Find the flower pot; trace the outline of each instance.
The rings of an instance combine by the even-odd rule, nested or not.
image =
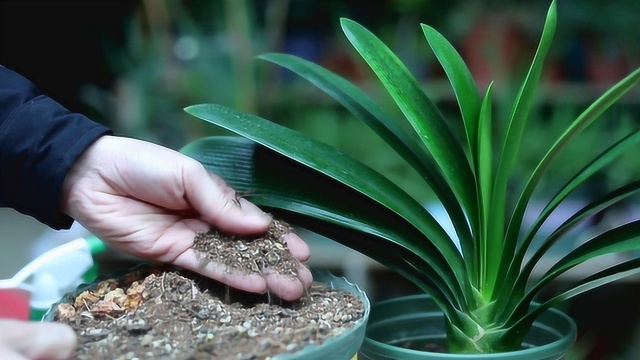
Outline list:
[[[311,345],[306,347],[300,351],[293,354],[286,354],[278,356],[274,360],[308,360],[344,359],[346,360],[354,358],[364,339],[371,306],[369,300],[364,292],[356,285],[351,283],[343,277],[337,277],[327,272],[313,272],[314,280],[328,283],[333,288],[345,290],[357,294],[363,302],[365,309],[364,317],[353,327],[343,333],[339,336],[328,340],[319,346],[315,345]]]
[[[430,349],[446,347],[446,334],[443,314],[432,299],[427,295],[414,295],[387,300],[373,305],[363,344],[358,354],[359,360],[372,359],[400,359],[407,360],[430,359],[497,359],[542,360],[563,359],[565,353],[574,342],[576,335],[576,325],[572,319],[558,310],[550,309],[537,320],[526,337],[521,350],[494,354],[454,354],[439,352]],[[401,347],[401,344],[411,343],[413,348],[425,349],[417,350]]]
[[[313,273],[315,281],[327,284],[329,289],[340,289],[355,295],[362,301],[364,315],[351,326],[338,335],[332,335],[320,343],[307,345],[294,352],[283,353],[274,357],[273,360],[311,359],[350,359],[355,356],[363,341],[370,308],[370,304],[366,294],[355,285],[349,282],[344,278],[335,276],[326,271]],[[159,272],[145,264],[134,269],[114,274],[105,278],[101,278],[90,284],[84,284],[80,286],[73,292],[65,295],[60,301],[53,305],[45,315],[42,321],[56,321],[56,310],[60,304],[73,304],[74,300],[83,292],[100,288],[105,280],[114,279],[123,284],[130,284],[133,279],[146,278],[149,274],[153,273],[159,276],[165,272],[164,268]],[[231,301],[224,301],[229,304],[238,301],[244,304],[254,304],[254,298],[263,298],[263,295],[242,293],[234,295],[232,291]],[[173,359],[190,353],[176,348],[176,353],[166,355]],[[235,341],[236,338],[246,341],[241,334],[235,336],[229,341]],[[240,299],[245,296],[251,296],[250,303]],[[212,331],[210,339],[216,340],[216,331]],[[216,291],[209,284],[204,291]],[[120,334],[127,331],[125,327],[119,326]],[[131,316],[126,313],[118,315],[122,318]],[[156,301],[152,296],[143,301]],[[192,340],[188,347],[194,348],[195,344]],[[199,344],[207,347],[206,340]],[[180,302],[176,301],[174,306],[179,306]],[[208,316],[215,318],[215,312]],[[152,320],[148,320],[148,324],[152,325]],[[95,336],[95,330],[94,333],[86,336]],[[243,345],[245,350],[250,351],[247,347]],[[141,338],[145,333],[139,333]],[[201,282],[196,281],[199,287]],[[172,292],[181,291],[172,289]],[[118,354],[109,354],[114,357]],[[260,330],[256,325],[255,330]],[[168,270],[176,270],[175,267]],[[269,301],[269,307],[273,307]],[[127,276],[131,280],[126,280]],[[250,307],[255,305],[245,305]],[[138,318],[136,314],[133,318]],[[318,324],[322,322],[318,319]],[[106,337],[104,341],[109,341]],[[148,343],[144,346],[149,347]]]

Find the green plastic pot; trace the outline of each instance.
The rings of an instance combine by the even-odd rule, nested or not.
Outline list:
[[[326,271],[313,271],[313,276],[315,281],[327,283],[333,289],[341,289],[355,294],[362,300],[365,310],[363,317],[352,327],[348,329],[338,336],[329,339],[319,345],[309,345],[297,352],[290,354],[282,354],[274,357],[273,360],[324,360],[328,359],[345,360],[351,359],[355,357],[362,343],[365,336],[366,326],[370,312],[370,301],[364,292],[356,285],[351,283],[343,277],[337,277]],[[62,303],[69,303],[78,295],[83,291],[95,288],[101,281],[111,278],[119,278],[134,270],[141,269],[148,267],[147,263],[132,269],[121,271],[106,277],[102,277],[89,284],[82,284],[73,292],[67,294],[59,301],[52,305],[41,320],[45,322],[50,322],[54,321],[57,306]]]
[[[339,289],[351,292],[359,296],[365,307],[365,311],[362,319],[353,327],[347,330],[339,336],[329,339],[320,345],[310,345],[293,354],[285,354],[274,357],[273,360],[321,360],[334,359],[338,360],[342,359],[347,360],[352,359],[357,353],[364,339],[371,306],[369,300],[364,292],[356,285],[351,283],[343,277],[337,277],[325,271],[321,272],[313,272],[314,280],[327,283],[335,289]]]
[[[443,314],[432,299],[427,295],[417,295],[396,298],[380,302],[372,306],[364,342],[358,354],[358,360],[376,359],[429,360],[449,359],[478,360],[500,359],[505,360],[550,360],[563,359],[565,354],[575,341],[576,337],[576,324],[569,316],[555,309],[551,309],[541,315],[525,338],[522,350],[492,354],[454,354],[414,350],[401,347],[397,345],[409,342],[427,344],[446,344],[446,334]]]

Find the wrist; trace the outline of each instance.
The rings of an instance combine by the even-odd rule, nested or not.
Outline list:
[[[99,154],[103,151],[105,144],[109,142],[113,136],[109,135],[103,135],[90,144],[77,158],[73,163],[64,179],[61,194],[61,208],[63,212],[74,218],[74,213],[72,205],[76,196],[77,190],[84,182],[92,182],[91,178],[99,174],[99,170],[102,165]]]

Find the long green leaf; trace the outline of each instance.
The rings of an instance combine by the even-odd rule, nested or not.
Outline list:
[[[525,315],[517,311],[509,322],[514,324],[512,329],[517,330],[527,329],[530,324],[549,308],[580,294],[599,287],[627,277],[635,275],[640,273],[640,258],[636,258],[613,266],[603,270],[584,279],[575,285],[541,304],[536,308]],[[524,309],[524,302],[520,310]]]
[[[466,212],[471,223],[476,225],[478,221],[478,214],[474,181],[474,175],[470,167],[463,149],[449,129],[443,116],[421,88],[419,84],[406,67],[384,43],[368,30],[357,23],[348,19],[342,18],[341,23],[344,32],[349,40],[378,77],[434,158],[443,174],[450,184]]]
[[[466,132],[468,145],[473,155],[474,162],[478,162],[478,141],[479,121],[478,116],[480,112],[481,98],[472,75],[462,58],[449,41],[433,28],[425,24],[421,24],[424,34],[430,46],[436,57],[442,66],[453,88],[462,116]]]
[[[480,230],[476,237],[476,243],[472,249],[477,249],[476,264],[481,267],[475,275],[477,284],[482,284],[485,280],[481,277],[488,271],[486,270],[489,247],[489,228],[492,221],[491,203],[492,185],[493,176],[492,169],[492,144],[491,140],[492,120],[492,94],[493,82],[488,87],[487,91],[483,100],[479,116],[479,128],[477,134],[478,138],[476,142],[478,148],[477,151],[478,160],[476,163],[476,171],[478,184],[480,219]]]
[[[588,204],[562,223],[543,243],[535,252],[521,271],[519,277],[522,278],[522,285],[526,284],[527,279],[539,260],[545,255],[547,250],[552,246],[564,235],[588,218],[630,197],[640,193],[640,181],[635,181],[610,192],[601,198]]]
[[[519,231],[522,217],[529,199],[541,177],[552,161],[577,135],[602,115],[605,111],[619,100],[623,96],[640,83],[640,68],[633,72],[616,84],[587,108],[569,127],[556,141],[537,166],[524,189],[518,202],[516,207],[512,232]],[[620,141],[617,146],[624,146],[613,154],[618,154],[637,141],[637,133],[626,136],[624,141]],[[585,172],[584,176],[572,179],[571,183],[574,187],[578,186],[587,178],[589,173]],[[610,154],[600,166],[604,166],[617,155]],[[599,158],[603,159],[604,152]],[[571,192],[571,188],[564,190]],[[627,145],[623,145],[628,141]]]
[[[352,191],[344,185],[326,176],[320,176],[314,171],[242,137],[211,137],[198,140],[180,150],[199,161],[208,169],[224,178],[235,189],[249,192],[252,202],[269,208],[274,212],[285,210],[281,218],[292,219],[294,214],[303,215],[294,218],[292,222],[329,237],[367,255],[406,277],[417,285],[459,309],[465,306],[457,301],[463,298],[455,278],[451,273],[440,276],[435,268],[446,268],[446,259],[424,238],[423,251],[429,253],[426,258],[424,253],[411,251],[406,244],[423,237],[415,228],[383,206],[364,196]]]
[[[626,136],[604,151],[582,169],[558,191],[541,212],[534,223],[529,229],[525,238],[514,259],[512,267],[507,276],[508,279],[517,273],[532,241],[538,231],[553,212],[571,193],[587,179],[612,162],[625,152],[635,147],[640,141],[640,130]]]
[[[498,300],[497,308],[502,309],[504,314],[508,314],[521,300],[524,296],[525,291],[530,282],[530,276],[540,259],[544,257],[549,249],[566,234],[573,229],[595,214],[608,208],[630,197],[640,193],[640,180],[621,187],[608,193],[603,197],[588,204],[563,222],[554,232],[547,237],[539,248],[535,251],[522,269],[517,274],[517,278],[515,281],[507,280],[510,284],[514,283],[510,294]]]
[[[545,273],[543,277],[530,289],[527,296],[522,300],[527,303],[548,283],[567,271],[594,258],[605,255],[616,253],[635,251],[640,250],[640,219],[632,222],[613,228],[600,234],[573,250],[561,259]]]
[[[328,146],[292,130],[256,116],[218,105],[210,104],[192,105],[184,110],[190,114],[243,136],[318,172],[336,180],[385,206],[417,228],[435,245],[435,251],[442,253],[449,263],[449,269],[438,269],[442,272],[451,271],[461,285],[467,284],[467,278],[464,263],[460,254],[452,241],[442,227],[425,208],[389,180],[367,166]],[[427,244],[410,239],[406,239],[412,243],[405,244],[413,251],[422,253]]]
[[[457,285],[451,282],[449,278],[442,278],[424,258],[398,244],[393,243],[389,246],[379,246],[380,242],[391,240],[391,237],[384,237],[360,231],[366,227],[361,227],[356,230],[346,227],[339,220],[333,218],[333,213],[329,213],[331,222],[327,223],[322,217],[318,217],[316,207],[311,207],[309,212],[301,208],[295,208],[284,199],[279,208],[288,211],[278,213],[274,208],[273,212],[280,218],[286,219],[292,223],[327,237],[353,249],[380,263],[412,282],[424,291],[432,296],[446,315],[455,324],[461,323],[459,312],[468,312],[468,306],[462,302],[464,298],[458,289],[450,289],[450,285]],[[278,204],[267,199],[262,202],[266,206],[278,206]],[[293,216],[291,214],[303,214],[313,214],[307,217]],[[322,224],[316,220],[323,220]]]
[[[338,75],[316,64],[292,55],[271,53],[259,56],[259,58],[275,63],[292,71],[312,83],[340,103],[379,135],[386,142],[411,166],[424,178],[446,209],[461,241],[471,241],[471,233],[464,213],[451,188],[437,168],[432,156],[415,142],[404,130],[400,128],[394,119],[388,114],[373,100],[352,83]],[[465,253],[465,258],[470,258],[471,254]]]
[[[610,107],[640,82],[640,70],[639,68],[615,85],[588,107],[569,127],[558,139],[536,167],[524,188],[517,202],[512,219],[509,225],[507,239],[515,239],[520,231],[527,205],[540,179],[551,163],[571,141],[583,130],[597,119]],[[516,254],[510,264],[504,263],[500,273],[509,281],[516,275],[520,268],[522,261],[535,234],[554,209],[558,206],[560,202],[594,173],[614,160],[626,150],[634,146],[640,139],[638,131],[627,136],[602,153],[575,175],[550,201],[537,218],[536,223],[531,227]]]
[[[542,71],[543,63],[551,44],[556,24],[556,6],[554,0],[549,9],[539,45],[527,75],[515,100],[509,119],[496,175],[493,198],[494,219],[495,223],[489,236],[492,240],[489,244],[489,249],[486,260],[489,264],[487,268],[487,285],[485,294],[492,297],[499,292],[494,292],[497,280],[508,265],[515,251],[517,239],[503,236],[504,223],[506,216],[506,194],[508,181],[518,154],[522,135],[535,95],[536,90]]]
[[[478,222],[473,224],[475,240],[486,239],[486,223],[488,211],[489,201],[486,197],[491,195],[488,190],[492,188],[491,155],[491,85],[482,104],[479,93],[472,75],[460,55],[448,40],[437,31],[428,25],[421,24],[425,37],[433,52],[443,68],[451,84],[459,106],[466,132],[467,141],[473,166],[480,186],[476,187],[480,203]],[[460,238],[461,246],[469,265],[473,269],[471,273],[475,280],[475,287],[482,280],[478,278],[482,272],[478,273],[478,267],[481,263],[477,255],[481,253],[480,249],[484,249],[483,245],[471,239]],[[481,105],[485,111],[481,116]]]

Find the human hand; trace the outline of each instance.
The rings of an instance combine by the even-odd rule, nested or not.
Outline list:
[[[31,359],[36,360],[48,360],[69,359],[73,355],[76,345],[76,336],[72,329],[66,325],[55,323],[43,323],[12,320],[0,320],[0,359],[7,360]]]
[[[301,265],[298,271],[298,279],[292,279],[272,273],[263,276],[240,274],[229,270],[220,264],[209,263],[203,267],[197,255],[191,248],[196,233],[209,230],[213,225],[221,230],[239,235],[248,235],[266,231],[272,219],[248,200],[236,197],[236,193],[219,177],[209,172],[197,161],[170,149],[144,141],[112,136],[104,136],[96,141],[77,161],[65,179],[63,187],[63,210],[90,231],[118,250],[135,256],[174,264],[197,272],[242,290],[261,293],[269,290],[287,301],[301,297],[306,287],[310,286],[312,277],[308,269]],[[302,262],[309,258],[309,249],[305,242],[294,234],[286,234],[290,252]]]

